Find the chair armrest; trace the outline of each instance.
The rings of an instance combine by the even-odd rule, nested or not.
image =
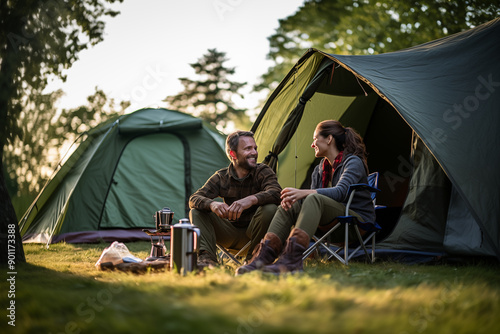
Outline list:
[[[349,209],[354,196],[354,193],[358,190],[368,190],[373,193],[373,192],[377,192],[380,191],[379,189],[371,186],[367,184],[353,184],[349,186],[347,195],[349,196],[348,203],[347,201],[345,214],[347,217]]]
[[[367,184],[353,184],[349,186],[348,191],[348,195],[354,190],[364,190],[366,189],[370,191],[371,192],[379,192],[380,190],[380,189],[373,187]]]
[[[358,220],[357,225],[358,227],[368,232],[376,232],[381,230],[383,228],[376,222],[359,222]]]

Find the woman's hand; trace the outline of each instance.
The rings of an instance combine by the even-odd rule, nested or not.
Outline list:
[[[287,210],[296,202],[304,198],[308,195],[312,193],[316,193],[316,190],[304,189],[298,189],[289,187],[282,189],[281,196],[281,205],[283,209]]]

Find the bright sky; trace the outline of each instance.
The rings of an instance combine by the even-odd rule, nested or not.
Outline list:
[[[304,0],[127,0],[113,7],[121,12],[117,17],[108,19],[105,30],[104,41],[92,48],[80,53],[80,58],[66,73],[68,78],[64,84],[59,80],[50,83],[46,91],[62,88],[66,94],[61,101],[59,108],[72,108],[86,104],[86,97],[94,93],[96,85],[108,95],[118,101],[127,100],[133,102],[129,112],[145,107],[165,107],[164,98],[169,95],[174,95],[184,89],[177,78],[184,77],[197,79],[193,69],[188,65],[195,62],[213,48],[226,53],[227,61],[226,66],[236,68],[236,74],[229,79],[240,82],[248,82],[247,86],[240,91],[246,96],[244,100],[235,101],[238,107],[255,109],[262,94],[250,93],[252,87],[272,64],[265,58],[270,49],[267,37],[271,36],[279,25],[278,20],[294,14]]]

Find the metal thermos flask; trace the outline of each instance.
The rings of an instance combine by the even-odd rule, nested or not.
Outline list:
[[[177,272],[183,275],[196,269],[197,267],[197,255],[199,244],[199,240],[200,230],[189,223],[189,219],[184,218],[179,220],[179,223],[171,226],[170,265],[171,270],[177,270]]]

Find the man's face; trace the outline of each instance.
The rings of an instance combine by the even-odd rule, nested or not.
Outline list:
[[[256,167],[258,155],[257,148],[255,141],[252,137],[246,136],[241,136],[239,139],[238,147],[235,153],[235,159],[233,159],[233,163],[238,166],[247,170],[252,169]]]

